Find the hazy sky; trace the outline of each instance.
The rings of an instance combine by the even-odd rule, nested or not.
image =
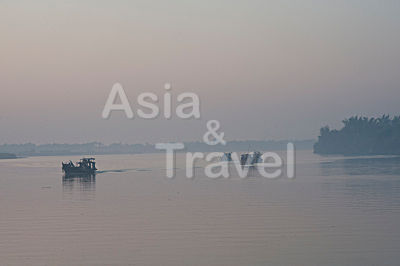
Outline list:
[[[369,115],[400,114],[400,1],[305,1],[145,1],[35,1],[1,0],[0,6],[0,143],[17,143],[82,142],[91,141],[135,143],[186,140],[200,140],[205,132],[207,119],[218,119],[227,139],[257,139],[316,138],[321,126],[328,124],[338,127],[343,118],[356,114]],[[101,112],[114,82],[120,82],[125,89],[134,111],[138,108],[136,98],[142,92],[150,91],[162,96],[164,82],[171,82],[174,97],[185,91],[197,92],[201,100],[202,119],[190,121],[176,119],[128,120],[120,114],[113,115],[110,120],[102,120]]]

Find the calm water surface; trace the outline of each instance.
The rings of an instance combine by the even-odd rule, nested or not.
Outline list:
[[[177,173],[174,179],[165,178],[164,155],[114,155],[96,156],[98,168],[103,171],[94,178],[80,178],[64,179],[60,171],[61,162],[80,157],[37,157],[0,161],[0,265],[400,265],[400,159],[395,157],[372,157],[367,158],[321,157],[313,154],[309,151],[298,151],[296,159],[296,178],[292,180],[283,177],[277,180],[270,180],[256,176],[244,179],[234,176],[228,179],[210,179],[205,176],[200,162],[195,178],[190,180],[184,176],[184,157],[178,154]]]

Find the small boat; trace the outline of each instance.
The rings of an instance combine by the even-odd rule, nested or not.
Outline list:
[[[90,175],[95,174],[97,169],[96,167],[95,158],[84,158],[75,164],[71,161],[67,163],[62,163],[62,170],[65,174],[66,175]]]
[[[225,161],[230,162],[232,161],[232,152],[225,152],[223,156],[221,157],[221,161]]]
[[[257,151],[253,152],[253,153],[251,157],[251,162],[252,166],[254,164],[261,163],[262,161],[262,153]]]
[[[243,165],[252,165],[263,162],[262,161],[262,156],[261,152],[256,151],[252,153],[246,153],[241,155],[240,160],[240,164]]]
[[[242,154],[240,158],[240,164],[243,165],[247,165],[248,160],[249,156],[249,153],[244,153],[246,154]]]

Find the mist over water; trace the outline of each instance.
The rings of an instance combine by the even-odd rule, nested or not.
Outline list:
[[[32,1],[2,0],[0,4],[0,27],[2,34],[0,56],[0,120],[2,127],[0,143],[85,143],[90,141],[136,143],[167,141],[197,141],[201,139],[207,119],[219,119],[228,140],[299,139],[317,138],[319,127],[327,125],[337,128],[342,119],[356,114],[370,116],[400,113],[399,104],[400,38],[398,31],[400,6],[398,1],[353,0],[325,1],[304,0],[287,3],[280,1],[236,1],[220,0],[211,4],[206,1],[83,1],[73,0],[54,3],[48,0]],[[176,96],[183,92],[194,92],[200,96],[202,121],[169,120],[159,119],[149,121],[137,118],[137,98],[140,93],[153,92],[159,96],[161,109],[165,82],[172,83],[173,112],[176,107]],[[123,85],[136,116],[132,122],[120,114],[113,115],[111,120],[105,121],[100,116],[112,86],[117,82]]]
[[[110,155],[96,156],[100,173],[90,178],[62,178],[59,165],[67,157],[36,157],[13,160],[0,161],[1,174],[0,179],[0,253],[1,265],[29,265],[125,265],[129,264],[148,265],[388,265],[396,265],[399,259],[400,231],[397,226],[400,216],[400,174],[399,157],[323,157],[315,155],[308,151],[298,151],[296,158],[296,179],[269,180],[255,175],[241,180],[235,173],[230,179],[210,179],[204,175],[204,166],[200,161],[196,166],[194,179],[186,179],[183,155],[177,155],[176,176],[172,179],[165,178],[165,158],[163,154],[129,155]]]

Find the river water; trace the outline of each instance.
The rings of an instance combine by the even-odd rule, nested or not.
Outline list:
[[[296,175],[295,179],[282,178],[271,180],[255,175],[244,180],[233,174],[231,178],[213,179],[205,177],[202,161],[198,164],[194,179],[185,178],[184,155],[177,155],[176,177],[172,179],[165,178],[165,156],[161,154],[129,155],[108,155],[96,156],[97,166],[102,171],[93,178],[63,178],[61,171],[61,161],[78,160],[78,156],[62,157],[34,157],[0,161],[0,265],[357,265],[398,265],[400,260],[400,159],[396,157],[321,157],[309,151],[297,151],[296,156]]]

